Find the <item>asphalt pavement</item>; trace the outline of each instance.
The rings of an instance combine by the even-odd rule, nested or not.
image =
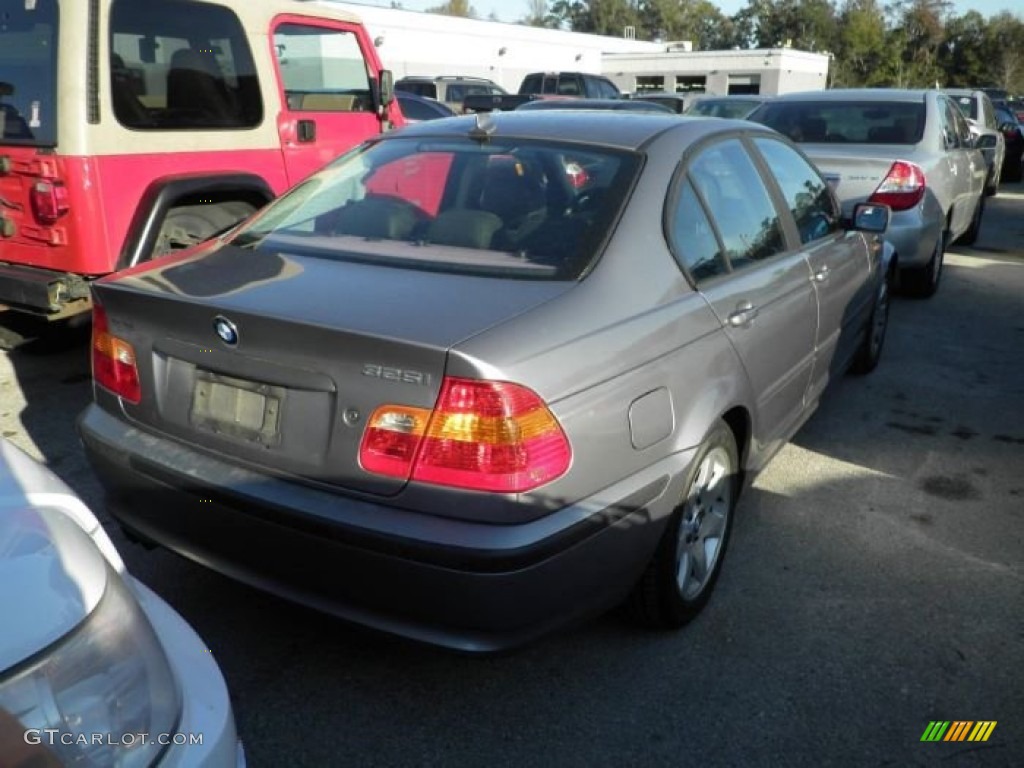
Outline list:
[[[834,381],[819,410],[742,498],[722,578],[706,611],[682,633],[648,633],[614,613],[500,657],[470,658],[387,638],[256,592],[161,550],[150,551],[127,542],[103,511],[101,494],[73,433],[73,419],[89,400],[88,351],[82,335],[62,350],[24,339],[33,334],[14,318],[0,319],[0,421],[2,434],[46,462],[100,514],[130,569],[180,611],[205,639],[226,676],[251,766],[950,766],[1020,766],[1024,758],[1024,185],[1007,185],[990,204],[975,248],[951,247],[939,293],[930,300],[897,299],[881,364],[872,376]],[[997,721],[985,743],[921,742],[922,734],[932,721]]]

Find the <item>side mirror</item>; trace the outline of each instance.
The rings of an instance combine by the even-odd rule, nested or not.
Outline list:
[[[891,211],[888,205],[861,203],[855,206],[852,219],[853,229],[866,232],[880,234],[885,232],[889,223]]]
[[[390,105],[394,100],[394,88],[393,73],[389,70],[384,69],[379,74],[378,86],[381,106],[386,107]]]

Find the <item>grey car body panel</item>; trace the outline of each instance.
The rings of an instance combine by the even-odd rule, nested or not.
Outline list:
[[[558,626],[604,611],[624,598],[654,550],[682,488],[682,478],[694,452],[671,455],[625,481],[533,522],[517,525],[492,525],[418,514],[396,507],[342,496],[245,470],[235,462],[202,455],[169,439],[150,436],[93,405],[80,416],[79,427],[94,469],[111,492],[110,507],[115,516],[136,535],[154,538],[173,551],[238,580],[348,620],[413,639],[466,651],[494,651],[522,644]]]
[[[972,148],[947,149],[943,144],[941,110],[943,97],[936,91],[885,89],[843,89],[785,94],[773,98],[769,105],[808,102],[919,102],[925,105],[925,122],[921,140],[914,144],[801,143],[800,147],[834,185],[845,215],[849,215],[854,205],[867,200],[885,177],[894,160],[910,161],[921,167],[925,175],[927,190],[922,202],[910,210],[893,212],[886,238],[894,244],[900,267],[920,267],[930,260],[941,233],[947,229],[952,242],[968,229],[984,184],[986,170],[982,152]],[[750,118],[756,120],[760,109]]]
[[[364,422],[378,405],[392,402],[431,409],[443,378],[448,350],[463,339],[505,321],[572,288],[573,283],[502,280],[344,263],[309,256],[253,252],[227,245],[207,259],[201,253],[95,289],[111,317],[111,328],[134,345],[144,388],[156,394],[138,405],[121,404],[128,419],[184,440],[195,441],[198,433],[190,421],[194,381],[207,375],[262,382],[281,403],[280,422],[288,425],[274,444],[257,443],[228,434],[208,431],[199,438],[211,451],[236,454],[239,459],[319,482],[380,494],[396,494],[405,482],[363,473],[356,459]],[[213,319],[224,316],[238,326],[238,346],[228,347],[214,333]]]
[[[843,231],[805,247],[775,186],[768,189],[782,219],[788,250],[697,289],[667,248],[664,219],[669,192],[703,142],[777,133],[744,121],[637,114],[549,113],[496,114],[490,142],[506,136],[609,145],[644,153],[643,169],[602,250],[578,282],[486,278],[283,254],[263,254],[276,268],[256,269],[232,282],[230,276],[257,253],[214,245],[147,270],[98,282],[95,294],[108,313],[111,331],[135,344],[145,398],[134,407],[99,387],[79,426],[88,454],[117,501],[113,513],[130,529],[237,578],[375,627],[458,647],[501,647],[623,597],[645,564],[683,492],[687,469],[700,444],[724,413],[749,426],[749,440],[739,446],[747,481],[809,416],[838,361],[857,347],[882,273],[880,247],[870,247],[863,233]],[[357,465],[358,442],[370,410],[384,401],[431,408],[443,375],[513,381],[537,392],[555,416],[573,448],[572,465],[564,475],[526,494],[489,494],[371,475]],[[188,383],[198,367],[247,380],[258,368],[263,384],[302,390],[305,406],[279,447],[198,431],[187,423],[188,385],[166,399],[175,375]],[[281,554],[331,558],[332,576],[315,585],[313,564],[295,566],[304,586],[294,588],[270,551],[279,540]],[[458,118],[411,126],[396,136],[464,140],[476,119]],[[361,375],[367,361],[429,376],[430,385]],[[241,339],[234,350],[217,341],[211,322],[219,314],[236,322]],[[729,326],[728,315],[745,299],[762,310],[749,328]],[[478,561],[503,561],[518,551],[502,575],[477,578]],[[832,283],[815,284],[813,269],[829,265]],[[369,585],[366,596],[352,592],[351,577]],[[165,494],[184,510],[170,515]],[[351,408],[361,415],[349,423],[342,416]]]

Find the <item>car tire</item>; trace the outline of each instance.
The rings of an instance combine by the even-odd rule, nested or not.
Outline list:
[[[692,620],[707,603],[721,569],[731,531],[733,514],[740,488],[738,451],[733,433],[724,421],[718,420],[701,444],[687,473],[684,485],[684,495],[674,511],[652,559],[629,599],[629,607],[635,619],[645,626],[661,629],[677,629]]]
[[[865,335],[855,355],[850,369],[853,374],[862,375],[872,372],[877,366],[880,360],[887,330],[891,298],[891,272],[887,272],[883,277],[877,290],[870,318],[865,329]]]
[[[170,209],[162,224],[152,255],[156,257],[187,248],[202,242],[218,233],[227,230],[256,210],[251,204],[239,201],[228,201],[221,204],[191,205]]]
[[[936,246],[928,263],[922,267],[903,269],[901,275],[901,283],[907,295],[917,298],[929,298],[936,293],[941,279],[945,249],[948,235],[947,231],[941,231]]]

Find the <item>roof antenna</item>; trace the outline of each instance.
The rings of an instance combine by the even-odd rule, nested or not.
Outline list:
[[[479,112],[475,114],[476,121],[474,126],[469,132],[469,138],[484,144],[489,141],[497,126],[495,121],[490,113],[483,113]]]

